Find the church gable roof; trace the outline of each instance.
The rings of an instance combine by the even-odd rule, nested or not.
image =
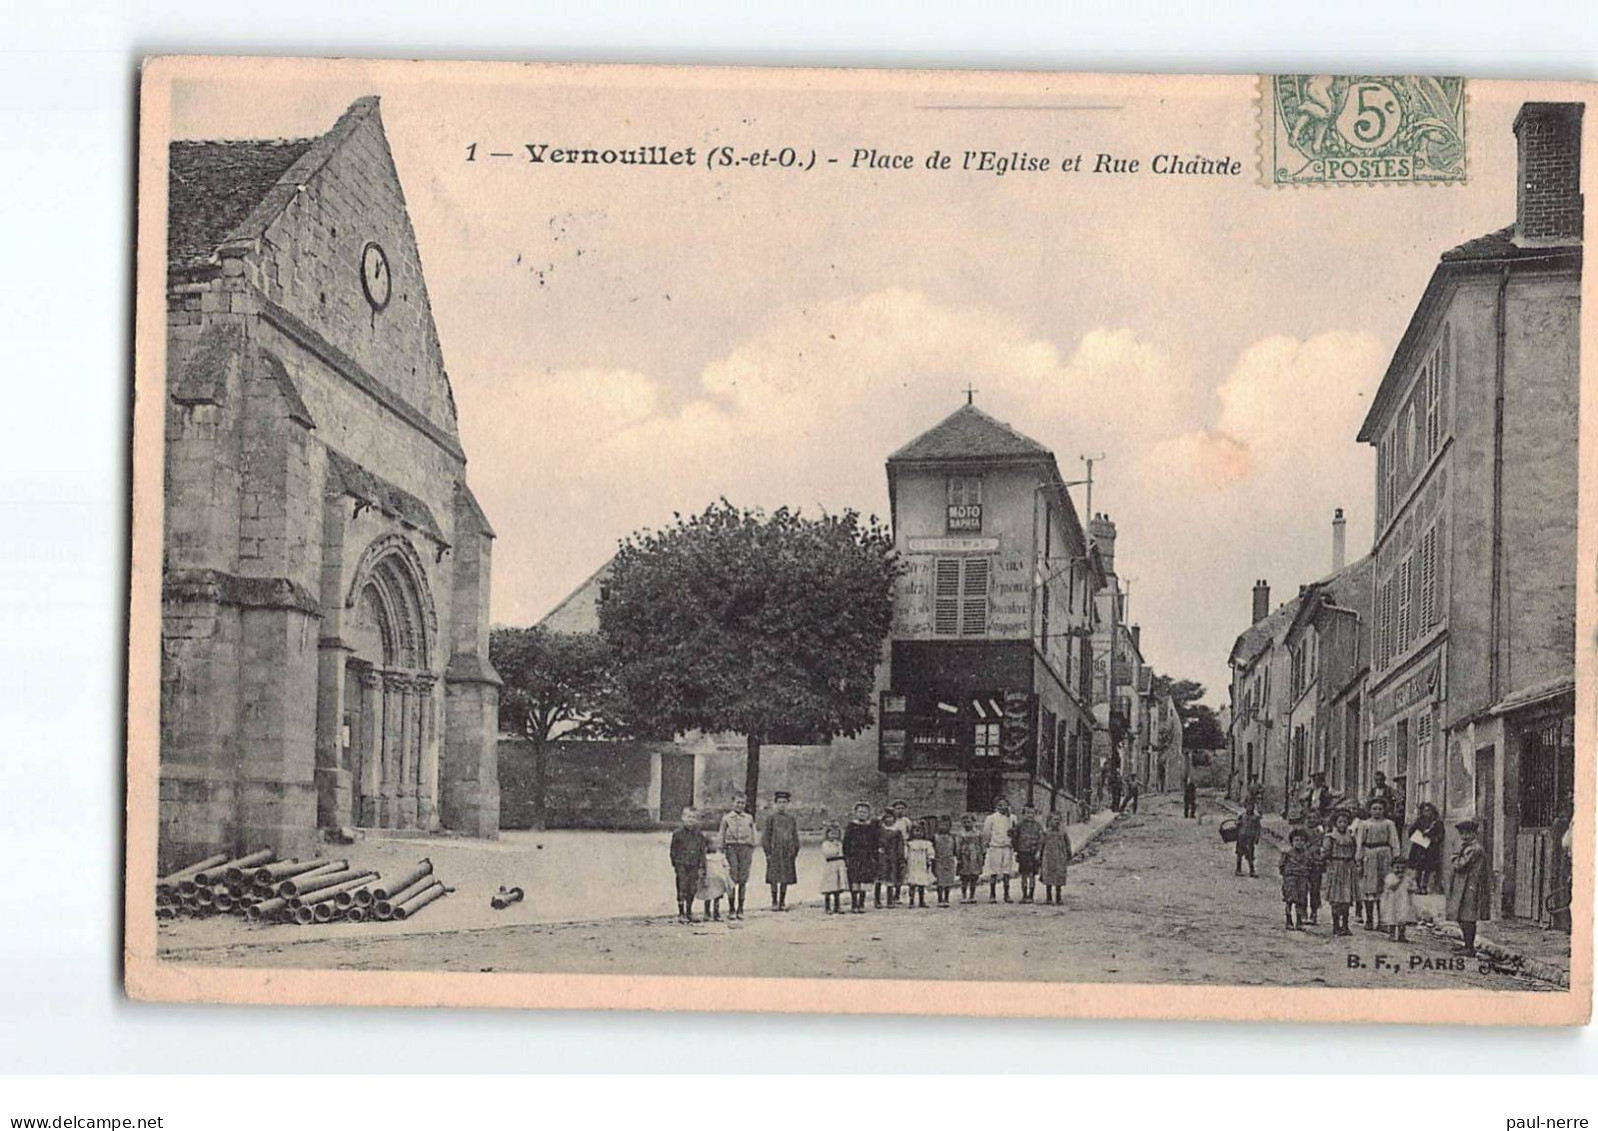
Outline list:
[[[1052,453],[1040,444],[968,403],[949,416],[902,447],[888,457],[888,464],[946,460],[1053,460]]]
[[[375,95],[353,101],[331,129],[315,139],[173,141],[169,148],[169,266],[177,267],[211,262],[219,247],[235,240],[259,238],[299,191],[379,104]]]
[[[169,208],[168,263],[175,267],[205,262],[313,144],[311,139],[256,141],[173,141],[169,150]]]

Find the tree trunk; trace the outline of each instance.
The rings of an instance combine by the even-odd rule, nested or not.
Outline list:
[[[758,805],[758,796],[761,742],[759,735],[751,734],[747,736],[747,750],[745,784],[745,795],[748,812],[752,815],[756,813]]]
[[[532,791],[532,828],[543,831],[547,826],[547,739],[535,736],[533,742]]]

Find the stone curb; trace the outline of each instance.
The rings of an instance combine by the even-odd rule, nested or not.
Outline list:
[[[1510,971],[1569,990],[1569,971],[1554,964],[1513,951],[1484,938],[1478,937],[1476,948],[1477,952],[1508,968]],[[1459,927],[1451,921],[1439,919],[1431,912],[1423,911],[1420,917],[1420,926],[1437,937],[1455,942],[1463,942],[1463,934]],[[1284,833],[1273,828],[1262,819],[1262,833],[1279,845],[1284,843]],[[1226,798],[1211,798],[1234,815],[1241,813],[1243,806]],[[1278,822],[1285,824],[1285,819],[1275,817]]]

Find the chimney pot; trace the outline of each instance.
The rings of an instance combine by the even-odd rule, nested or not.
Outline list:
[[[1344,568],[1346,561],[1346,522],[1343,509],[1339,506],[1335,511],[1332,526],[1332,568],[1334,572],[1338,571]]]
[[[1257,623],[1264,619],[1269,613],[1269,600],[1270,596],[1269,587],[1265,579],[1255,581],[1253,592],[1252,623]]]

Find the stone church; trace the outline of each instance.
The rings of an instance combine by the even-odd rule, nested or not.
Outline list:
[[[500,809],[495,748],[499,680],[487,657],[492,529],[469,488],[454,403],[402,190],[374,97],[351,105],[327,134],[303,141],[176,141],[170,146],[160,807],[162,868],[216,851],[266,846],[304,853],[327,828],[449,829],[496,836]]]

